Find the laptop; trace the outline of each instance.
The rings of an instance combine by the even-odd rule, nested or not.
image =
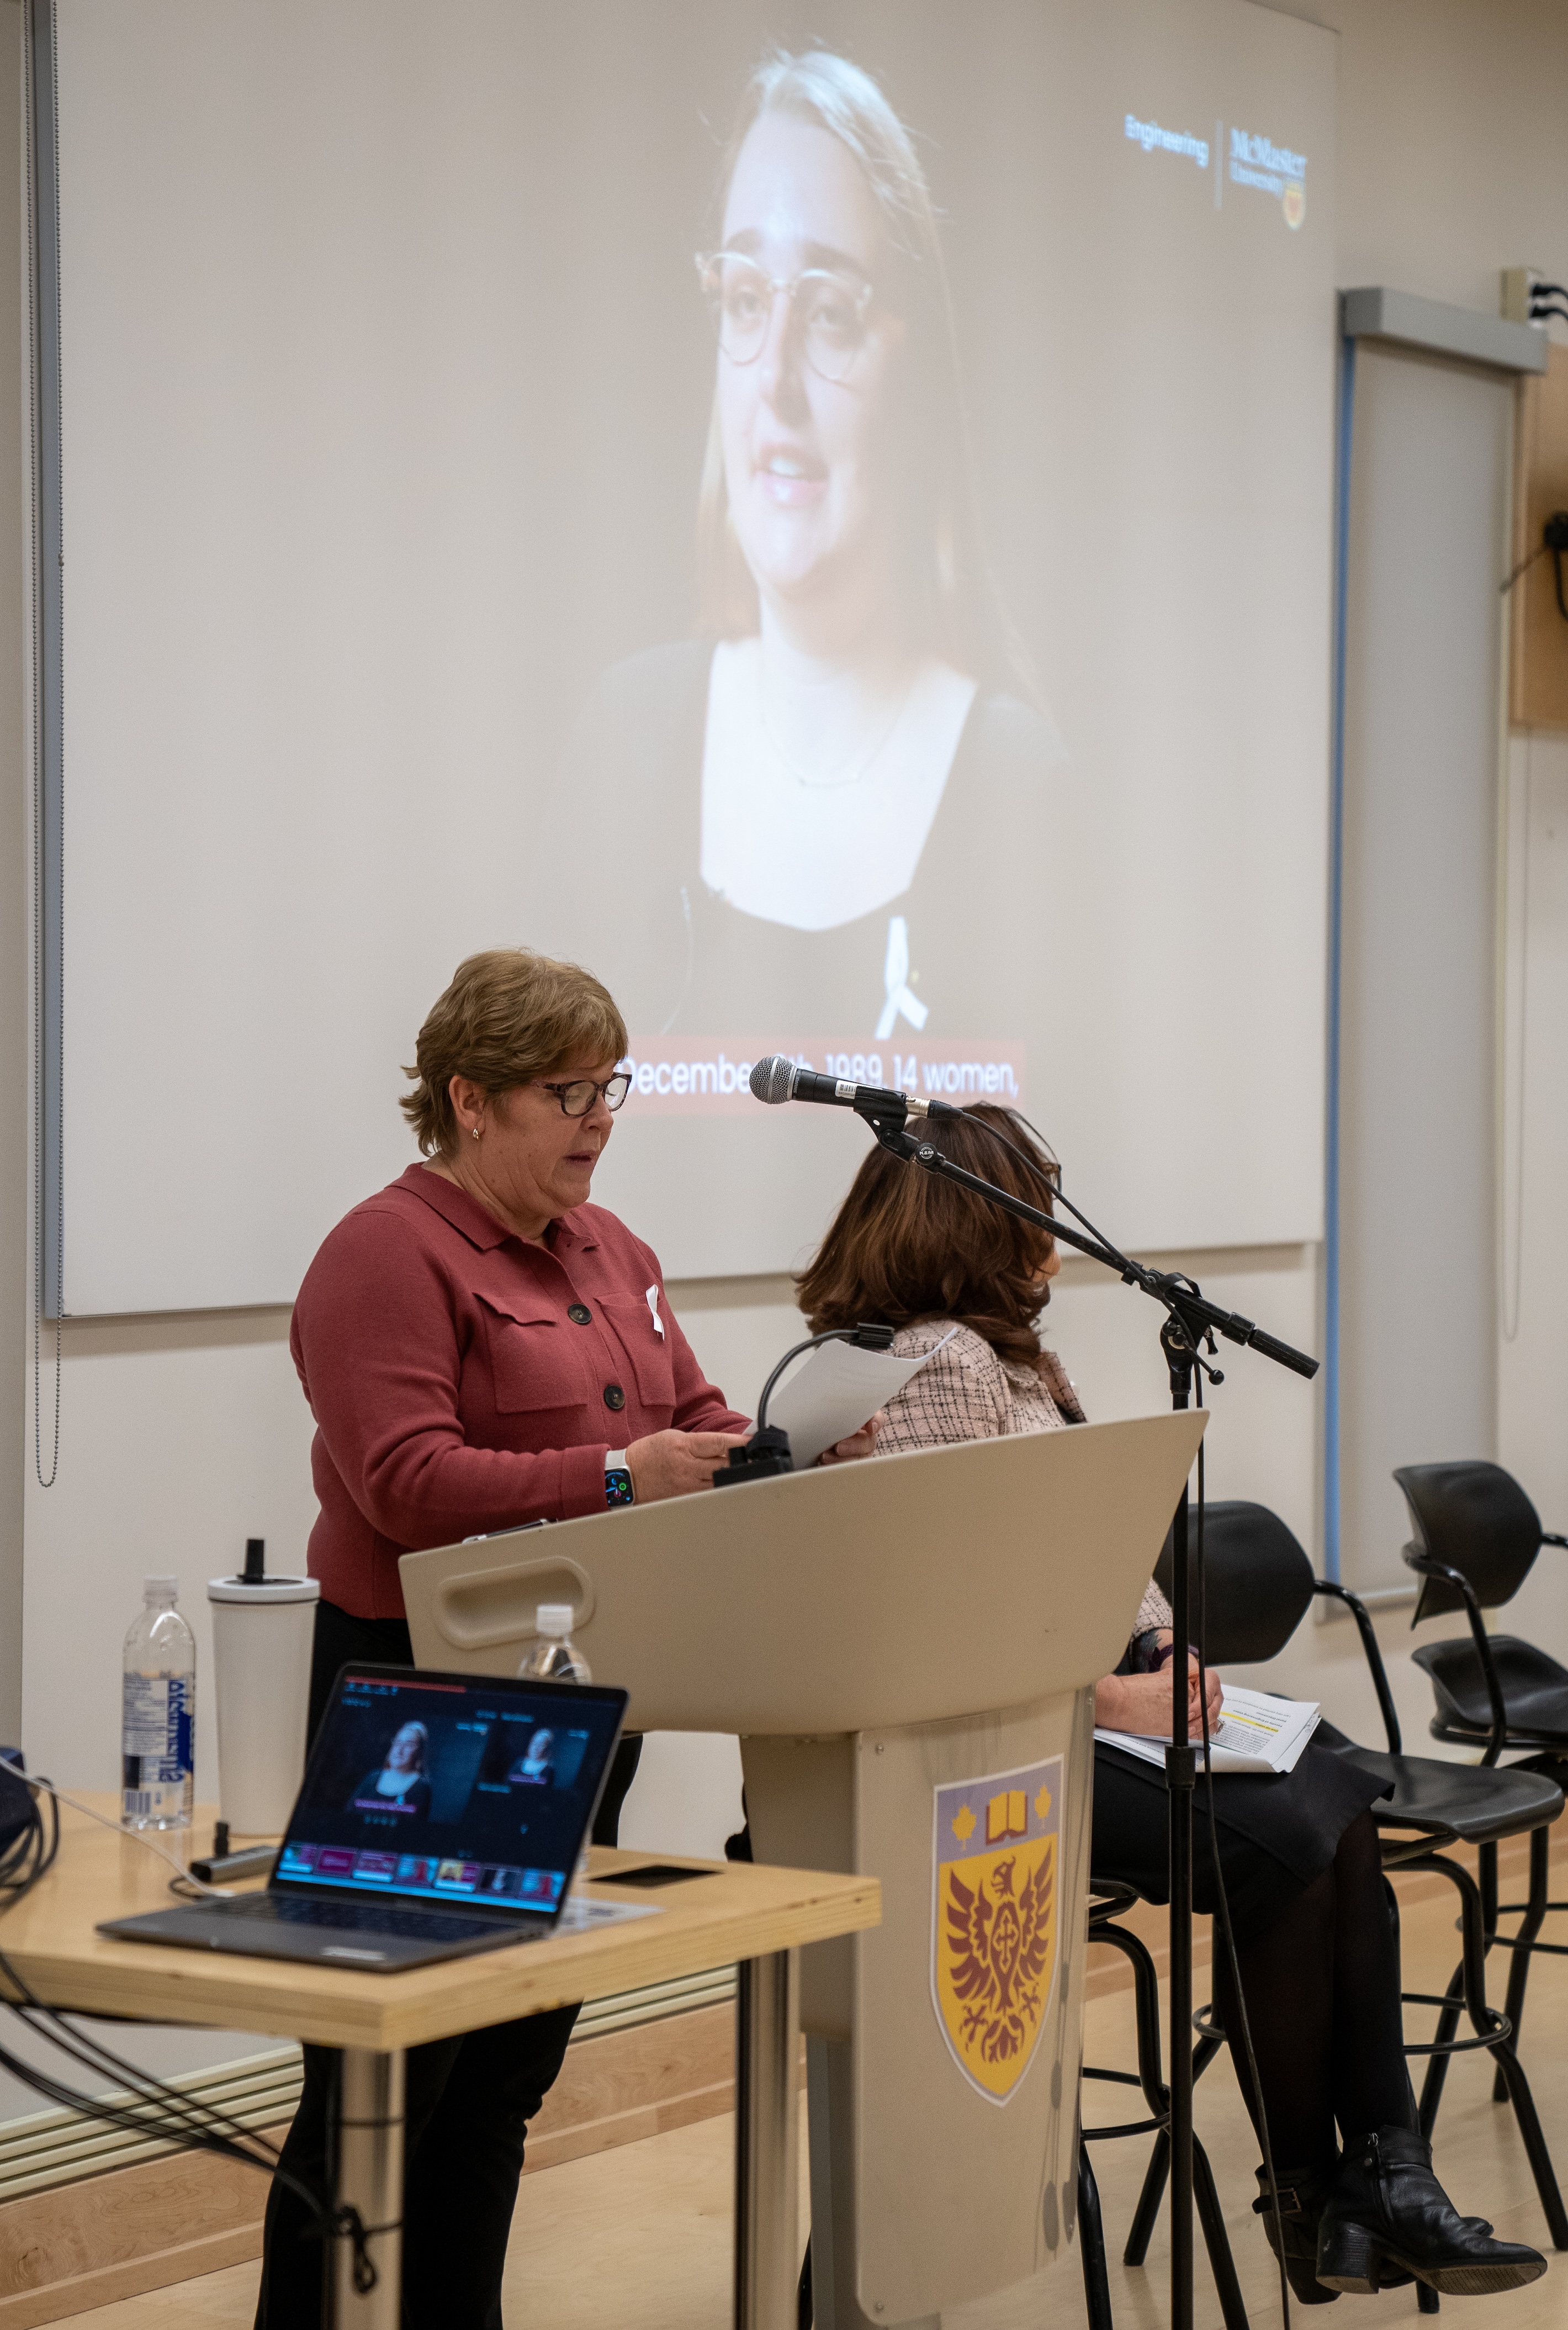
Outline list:
[[[621,1730],[628,1694],[616,1689],[354,1664],[342,1670],[314,1742],[298,1798],[265,1890],[105,1922],[97,1930],[114,1937],[386,1973],[541,1938],[559,1927]]]

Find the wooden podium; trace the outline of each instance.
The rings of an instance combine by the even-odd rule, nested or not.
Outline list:
[[[400,1564],[415,1655],[420,1665],[511,1675],[534,1638],[537,1605],[570,1602],[595,1678],[629,1690],[628,1727],[740,1734],[755,1857],[776,1864],[876,1875],[883,1888],[881,1927],[805,1952],[799,2020],[808,2035],[814,2294],[817,2330],[1006,2330],[1042,2319],[1034,2280],[1072,2239],[1092,1755],[1092,1683],[1119,1662],[1207,1419],[1197,1411],[940,1448],[818,1470],[409,1555]]]

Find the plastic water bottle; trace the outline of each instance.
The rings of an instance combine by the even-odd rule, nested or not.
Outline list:
[[[592,1674],[586,1660],[571,1641],[572,1605],[538,1605],[535,1617],[536,1641],[517,1669],[518,1679],[543,1679],[563,1683],[590,1683]]]
[[[191,1825],[194,1802],[195,1647],[194,1634],[177,1606],[177,1577],[151,1577],[145,1580],[143,1609],[126,1636],[123,1662],[122,1777],[122,1825],[134,1829],[178,1829]]]
[[[535,1615],[536,1641],[518,1667],[518,1679],[543,1679],[560,1683],[584,1684],[592,1681],[589,1663],[570,1639],[574,1608],[570,1605],[537,1605]],[[572,1882],[586,1880],[589,1874],[590,1841],[585,1837]]]

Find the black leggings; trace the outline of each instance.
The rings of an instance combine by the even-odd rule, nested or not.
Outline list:
[[[501,2280],[528,2124],[560,2070],[579,2010],[570,2006],[407,2051],[401,2316],[403,2330],[502,2330]],[[331,2265],[316,2221],[298,2197],[275,2181],[269,2195],[256,2330],[316,2330],[325,2319],[324,2282]],[[411,1644],[404,1620],[361,1620],[324,1601],[316,1607],[308,1728],[312,1738],[340,1668],[352,1660],[411,1665]],[[306,2045],[302,2097],[283,2148],[282,2164],[308,2186],[326,2192],[328,2122],[337,2051]],[[594,1827],[594,1842],[615,1843],[620,1807],[637,1769],[641,1740],[623,1740]]]
[[[1213,1999],[1250,2115],[1261,2134],[1260,2105],[1246,2063],[1235,1984],[1223,1942],[1214,1874],[1216,1845],[1235,1937],[1241,1980],[1275,2167],[1304,2171],[1327,2165],[1336,2153],[1336,2124],[1347,2143],[1384,2125],[1415,2128],[1414,2104],[1403,2058],[1397,1932],[1373,1817],[1338,1756],[1308,1748],[1289,1787],[1242,1777],[1217,1782],[1213,1790],[1218,1822],[1210,1829],[1208,1785],[1199,1782],[1193,1811],[1193,1887],[1195,1909],[1214,1918]],[[1168,1900],[1169,1803],[1165,1787],[1102,1747],[1096,1750],[1091,1864],[1094,1874],[1126,1881],[1148,1901]],[[1260,1840],[1271,1838],[1302,1867],[1327,1861],[1308,1881]]]
[[[1336,2155],[1336,2124],[1346,2143],[1384,2125],[1416,2129],[1415,2107],[1403,2058],[1398,1945],[1373,1817],[1363,1812],[1342,1833],[1331,1865],[1301,1891],[1292,1905],[1259,1931],[1236,1935],[1241,1980],[1276,2171],[1327,2168]],[[1214,1927],[1213,1994],[1216,2018],[1230,2038],[1232,2059],[1250,2116],[1261,2135],[1261,2116],[1242,2041],[1234,1980],[1218,1918]]]

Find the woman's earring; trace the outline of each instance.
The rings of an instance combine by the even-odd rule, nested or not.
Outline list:
[[[477,1141],[480,1139],[481,1135],[481,1129],[479,1124],[476,1123],[472,1130],[472,1137]]]

